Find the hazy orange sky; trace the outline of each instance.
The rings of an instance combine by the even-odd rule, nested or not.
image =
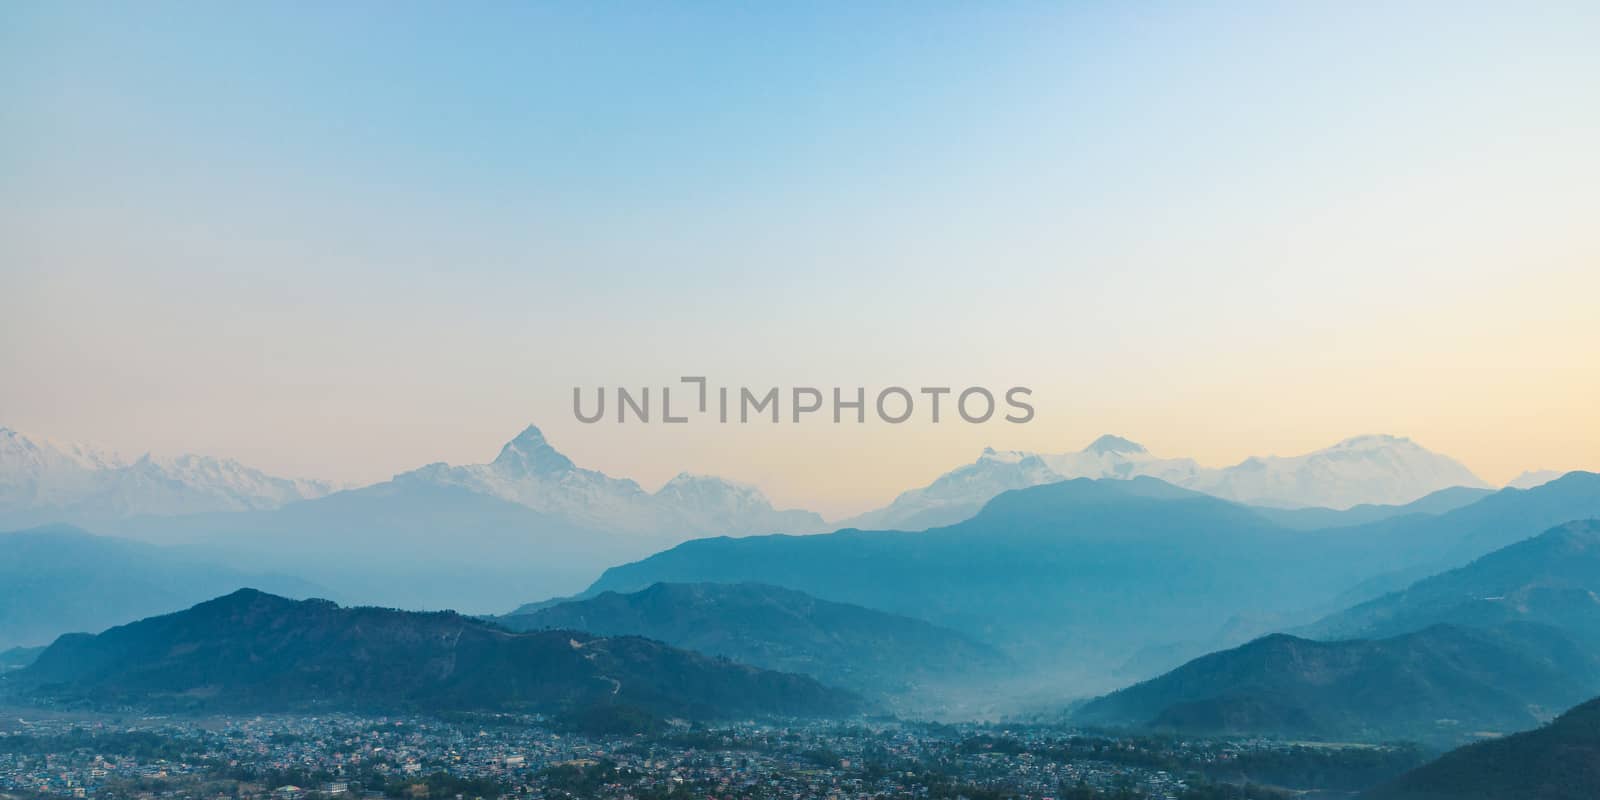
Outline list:
[[[1600,9],[1547,7],[1538,13],[1422,2],[1399,9],[1238,5],[1222,9],[1021,6],[648,10],[622,15],[582,7],[502,8],[464,20],[422,7],[333,8],[308,25],[301,9],[133,8],[7,4],[0,17],[0,426],[134,452],[194,451],[230,456],[275,472],[366,483],[431,461],[481,462],[530,421],[580,464],[655,486],[682,469],[756,482],[778,502],[838,515],[876,506],[993,446],[1062,452],[1109,431],[1209,465],[1308,451],[1361,432],[1407,435],[1499,484],[1525,469],[1600,468],[1600,52]],[[1030,424],[579,425],[570,412],[572,386],[661,386],[689,373],[731,386],[1029,385],[1038,414]]]

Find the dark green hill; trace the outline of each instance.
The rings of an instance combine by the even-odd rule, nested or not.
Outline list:
[[[1165,675],[1091,701],[1074,714],[1080,723],[1167,728],[1189,733],[1266,735],[1364,741],[1393,740],[1458,741],[1482,732],[1508,732],[1526,729],[1600,688],[1600,664],[1557,632],[1537,625],[1517,624],[1490,631],[1441,626],[1389,639],[1322,642],[1278,634],[1199,658]]]
[[[631,594],[607,592],[588,599],[565,602],[529,613],[501,617],[495,621],[514,630],[577,629],[600,635],[638,635],[660,640],[672,645],[765,668],[810,675],[826,683],[874,693],[907,694],[970,681],[1005,670],[1007,661],[989,648],[955,632],[919,620],[847,604],[824,601],[794,590],[759,584],[658,584]]]
[[[95,636],[76,634],[57,639],[31,666],[7,675],[6,682],[34,700],[96,707],[125,706],[181,711],[276,711],[347,708],[437,710],[522,709],[546,712],[577,711],[601,705],[627,706],[656,714],[712,718],[763,714],[828,715],[855,710],[855,698],[806,678],[739,665],[635,637],[604,638],[571,631],[515,633],[451,612],[421,613],[372,608],[343,608],[323,600],[294,601],[252,590],[242,590],[181,612],[124,625]]]
[[[1442,623],[1488,627],[1511,621],[1540,622],[1560,629],[1579,643],[1600,654],[1600,520],[1572,522],[1491,553],[1463,567],[1418,582],[1409,587],[1330,616],[1300,632],[1315,638],[1366,638],[1390,636]]]
[[[1461,748],[1361,796],[1363,800],[1592,800],[1600,795],[1600,698],[1575,707],[1545,727]]]

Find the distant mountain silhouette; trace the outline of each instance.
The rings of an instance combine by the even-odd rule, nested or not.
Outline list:
[[[689,537],[713,533],[820,529],[821,519],[805,512],[775,511],[757,489],[712,477],[679,475],[652,496],[633,482],[577,467],[531,427],[505,445],[493,463],[460,467],[436,464],[373,485],[267,510],[173,516],[144,516],[118,521],[112,531],[140,540],[201,546],[228,563],[290,571],[329,587],[336,600],[424,609],[454,608],[480,613],[501,611],[533,597],[572,594],[607,566],[641,557]]]
[[[0,534],[0,650],[19,645],[43,645],[68,632],[97,632],[133,618],[174,611],[246,585],[261,585],[286,594],[309,597],[323,589],[298,578],[232,568],[205,554],[91,534],[71,526],[57,525]]]
[[[1443,623],[1488,627],[1518,620],[1543,623],[1559,629],[1594,652],[1600,653],[1600,520],[1575,521],[1488,554],[1463,567],[1422,580],[1401,591],[1392,593],[1323,619],[1299,632],[1318,638],[1384,637]]]
[[[1495,490],[1466,487],[1451,487],[1433,492],[1409,503],[1398,505],[1363,504],[1340,510],[1321,507],[1286,509],[1258,507],[1256,511],[1279,525],[1299,530],[1312,530],[1361,525],[1413,514],[1439,515],[1469,505],[1493,494]]]
[[[1600,698],[1575,707],[1547,726],[1496,740],[1473,744],[1453,751],[1361,796],[1361,800],[1593,800],[1600,792]]]
[[[1555,631],[1537,625],[1515,624],[1488,631],[1441,625],[1390,639],[1320,642],[1278,634],[1196,659],[1170,673],[1094,700],[1075,711],[1074,720],[1082,723],[1145,726],[1198,734],[1263,735],[1373,741],[1400,739],[1456,742],[1485,731],[1503,733],[1526,729],[1600,688],[1600,663]]]
[[[1441,515],[1410,514],[1361,525],[1311,531],[1288,530],[1249,508],[1151,479],[1065,481],[1003,493],[969,521],[921,532],[847,530],[825,535],[701,539],[608,570],[585,593],[634,592],[658,582],[758,582],[795,589],[817,597],[917,617],[1002,647],[1012,656],[1058,667],[1066,654],[1074,666],[1108,675],[1139,650],[1154,644],[1206,640],[1234,619],[1275,610],[1278,629],[1381,594],[1389,588],[1369,584],[1370,594],[1349,596],[1350,589],[1377,576],[1408,570],[1437,572],[1569,520],[1600,514],[1600,475],[1578,472],[1532,490],[1505,490]]]
[[[911,696],[1002,672],[1008,663],[990,648],[955,632],[919,620],[847,604],[824,601],[794,590],[759,584],[658,584],[631,594],[607,592],[588,599],[564,602],[527,613],[500,617],[495,621],[513,630],[574,629],[602,635],[637,635],[658,639],[671,645],[766,668],[809,675],[828,684],[868,692]]]
[[[854,697],[804,677],[757,669],[692,653],[638,637],[605,638],[572,631],[515,633],[451,612],[420,613],[371,608],[342,608],[326,600],[294,601],[253,590],[242,590],[180,612],[124,625],[95,636],[76,634],[59,638],[28,667],[6,675],[5,682],[26,697],[67,706],[132,707],[177,711],[233,711],[521,709],[545,712],[574,712],[600,705],[620,705],[661,715],[715,718],[763,714],[806,715],[848,713],[859,706]]]
[[[1600,473],[1575,471],[1531,489],[1503,489],[1465,506],[1438,515],[1395,517],[1350,529],[1385,545],[1389,563],[1429,567],[1435,572],[1460,566],[1493,551],[1569,521],[1600,518]]]
[[[460,608],[475,612],[502,609],[533,596],[572,593],[607,565],[653,551],[658,545],[633,537],[574,527],[571,523],[512,502],[465,489],[404,478],[267,511],[135,519],[123,523],[123,529],[143,540],[173,542],[197,547],[230,564],[263,566],[304,576],[330,588],[332,598],[341,602],[377,604],[418,609]]]

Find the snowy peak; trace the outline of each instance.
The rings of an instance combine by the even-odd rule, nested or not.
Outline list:
[[[757,487],[716,476],[693,473],[685,471],[679,473],[664,484],[657,494],[669,493],[686,494],[709,492],[720,494],[732,493],[765,497]]]
[[[986,449],[977,461],[945,473],[924,487],[902,493],[890,505],[846,522],[857,527],[912,529],[948,524],[970,517],[990,499],[1003,491],[1074,478],[1110,479],[1157,478],[1165,482],[1247,504],[1287,508],[1313,506],[1343,508],[1363,504],[1405,504],[1441,489],[1459,486],[1483,488],[1487,485],[1457,461],[1430,451],[1410,439],[1391,435],[1364,435],[1348,438],[1330,447],[1293,457],[1255,456],[1224,469],[1206,468],[1189,458],[1158,458],[1133,440],[1106,434],[1079,451],[1053,454]]]
[[[518,471],[531,474],[549,474],[573,471],[576,467],[572,461],[551,446],[536,426],[530,425],[505,445],[492,463],[497,469]]]
[[[1125,438],[1108,434],[1096,439],[1081,452],[1098,455],[1114,454],[1133,455],[1149,454],[1147,450],[1141,445]]]
[[[768,498],[756,487],[718,477],[682,472],[667,482],[652,496],[665,516],[680,520],[677,524],[692,529],[712,531],[734,531],[742,533],[781,532],[815,532],[825,529],[825,522],[820,516],[808,511],[775,509]]]
[[[397,477],[459,487],[498,498],[565,519],[577,526],[606,532],[682,538],[704,535],[733,535],[780,532],[811,532],[825,527],[820,517],[807,511],[777,511],[757,488],[714,477],[681,472],[654,494],[646,493],[635,481],[580,467],[553,447],[536,426],[530,425],[503,447],[495,459],[487,464],[456,466],[432,464]]]
[[[272,476],[233,460],[189,454],[167,457],[143,456],[131,462],[109,451],[81,444],[60,444],[0,428],[0,515],[13,522],[70,520],[95,523],[137,515],[162,515],[275,508],[291,502],[323,496],[335,490],[326,482],[288,479]]]
[[[771,509],[770,503],[763,493],[756,487],[712,476],[681,472],[665,484],[653,496],[659,500],[675,504],[686,509],[721,509],[733,507]]]
[[[1409,438],[1389,435],[1365,435],[1348,438],[1332,446],[1303,455],[1287,457],[1252,457],[1229,469],[1210,471],[1188,487],[1247,504],[1278,507],[1324,507],[1340,509],[1363,504],[1400,505],[1442,489],[1456,487],[1488,488],[1487,484],[1454,459],[1430,451]]]
[[[1366,434],[1351,437],[1343,440],[1319,452],[1358,451],[1371,451],[1396,448],[1423,449],[1409,438],[1385,434]]]
[[[975,464],[990,462],[998,464],[1016,464],[1030,457],[1037,457],[1033,454],[1023,451],[998,451],[991,447],[986,447],[981,453]]]

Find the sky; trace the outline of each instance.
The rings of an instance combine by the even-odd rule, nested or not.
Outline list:
[[[579,464],[656,486],[683,469],[756,483],[778,503],[837,516],[877,506],[992,447],[1061,452],[1109,432],[1217,467],[1254,455],[1302,453],[1363,432],[1406,435],[1500,483],[1527,469],[1600,469],[1600,81],[1600,4],[1118,3],[495,4],[15,3],[0,6],[0,426],[127,451],[226,455],[277,473],[365,484],[431,462],[481,463],[530,422]],[[1036,414],[1030,423],[581,425],[571,414],[572,387],[663,386],[689,374],[728,386],[1030,386]]]

